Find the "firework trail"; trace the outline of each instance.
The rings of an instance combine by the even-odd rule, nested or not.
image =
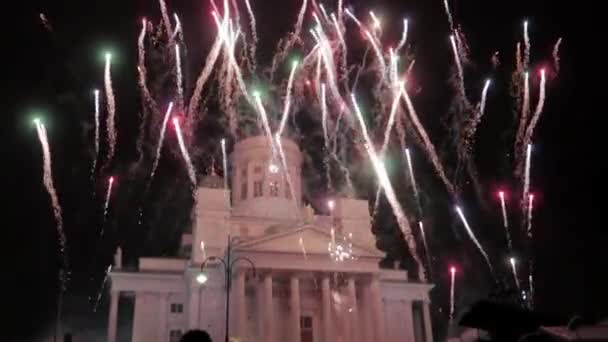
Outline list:
[[[491,79],[487,79],[485,83],[484,87],[482,91],[482,95],[478,116],[476,121],[479,121],[483,115],[485,111],[486,103],[486,99],[488,90],[491,83]]]
[[[456,210],[469,236],[474,243],[477,247],[485,259],[487,263],[492,274],[493,275],[494,275],[494,271],[487,254],[475,236],[464,215],[461,208],[458,206],[456,206]]]
[[[207,257],[206,254],[206,250],[204,241],[202,240],[201,239],[200,248],[202,253],[203,259],[204,261]]]
[[[454,317],[455,302],[454,298],[455,286],[455,276],[456,270],[454,266],[450,267],[451,278],[450,293],[450,306],[449,321],[452,322]],[[447,2],[447,0],[446,0],[446,4]]]
[[[516,62],[516,70],[517,74],[522,74],[524,71],[522,59],[521,54],[521,44],[518,42],[516,45],[516,54],[515,58]]]
[[[460,95],[464,97],[465,92],[464,85],[464,79],[463,70],[458,50],[457,45],[454,34],[452,34],[451,36],[450,34],[450,39],[454,55],[455,63],[457,68],[458,74],[459,89]]]
[[[108,114],[106,122],[107,128],[107,132],[108,150],[106,163],[110,163],[115,153],[115,148],[117,135],[115,125],[115,100],[114,93],[112,85],[111,72],[111,54],[106,53],[105,58],[106,59],[104,77],[106,99],[107,109]]]
[[[107,281],[109,272],[111,271],[112,267],[110,264],[106,270],[101,286],[97,294],[94,305],[93,306],[93,312],[96,312],[100,301],[103,294],[103,290]]]
[[[138,63],[137,68],[139,77],[138,81],[144,102],[149,107],[155,112],[157,110],[155,102],[147,86],[147,70],[145,64],[145,39],[147,28],[147,23],[146,19],[142,19],[142,29],[138,38]]]
[[[507,211],[506,207],[505,196],[504,191],[499,191],[499,195],[501,204],[502,215],[503,221],[503,226],[505,229],[508,245],[509,250],[511,253],[513,249],[512,245],[512,241],[509,230]]]
[[[408,28],[408,19],[404,19],[403,22],[404,27],[401,38],[395,50],[396,53],[398,54],[400,50],[405,44],[407,40]]]
[[[371,17],[374,24],[374,30],[380,30],[381,28],[381,23],[379,19],[376,16],[373,11],[369,11],[370,17]]]
[[[329,191],[331,192],[333,188],[331,180],[331,173],[329,157],[330,152],[328,131],[327,124],[327,114],[326,91],[325,82],[321,86],[321,97],[322,119],[322,126],[324,141],[325,152],[324,156],[324,160],[327,186]]]
[[[104,208],[102,226],[100,233],[100,236],[103,236],[105,228],[105,224],[107,217],[109,205],[110,200],[114,181],[114,177],[112,175],[109,179],[108,183],[108,187],[104,203]]]
[[[283,45],[279,44],[278,50],[273,59],[272,64],[271,71],[271,75],[273,75],[279,63],[281,63],[285,58],[287,54],[297,41],[301,40],[300,36],[302,28],[304,17],[307,7],[307,0],[303,0],[293,32],[289,36]]]
[[[543,111],[544,104],[546,96],[546,84],[545,69],[541,69],[541,78],[539,96],[538,102],[534,113],[526,130],[524,138],[524,144],[530,144],[534,130]]]
[[[173,108],[173,102],[170,102],[166,111],[161,127],[159,139],[157,145],[155,156],[152,167],[149,180],[146,189],[149,187],[154,177],[160,158],[162,147],[164,140],[167,124]]]
[[[499,52],[497,51],[495,51],[492,56],[491,58],[491,62],[494,69],[498,68],[500,65],[500,59]]]
[[[162,18],[168,38],[174,37],[173,36],[173,32],[171,24],[170,19],[165,1],[166,0],[159,0]]]
[[[273,139],[266,111],[261,101],[260,94],[256,91],[253,95],[256,105],[257,111],[261,119],[262,125],[265,133],[269,141],[269,146],[271,150],[271,159],[273,162],[276,161],[276,149],[275,142]]]
[[[91,173],[91,177],[93,177],[95,173],[96,166],[99,153],[99,116],[100,112],[99,99],[99,90],[95,88],[94,93],[94,121],[95,125],[94,132],[94,153],[95,155],[92,162]]]
[[[523,22],[524,34],[524,52],[523,67],[524,69],[528,69],[530,57],[530,40],[528,32],[528,22],[527,20]]]
[[[454,31],[454,24],[453,20],[452,15],[449,8],[448,0],[444,0],[444,6],[449,23],[450,27],[450,30]]]
[[[196,82],[195,88],[191,97],[188,109],[188,115],[192,117],[196,114],[200,105],[201,100],[201,96],[204,86],[212,72],[221,50],[222,42],[222,37],[218,34],[207,57],[205,62],[204,67]]]
[[[341,72],[344,78],[345,77],[346,77],[348,72],[347,69],[347,49],[342,30],[341,26],[333,13],[330,14],[334,27],[339,39],[341,49],[340,53],[341,57]]]
[[[515,153],[518,172],[521,166],[521,153],[520,148],[524,142],[524,137],[529,115],[529,96],[530,98],[529,89],[529,74],[527,71],[523,73],[524,79],[524,95],[519,124],[517,133],[516,138],[515,149]]]
[[[35,123],[43,154],[43,183],[50,197],[51,203],[56,224],[59,241],[60,253],[62,260],[61,269],[59,273],[59,279],[62,289],[65,290],[69,265],[68,266],[66,238],[63,228],[62,208],[59,203],[58,197],[54,186],[52,174],[52,164],[50,150],[45,126],[41,123],[39,119],[35,119],[34,122]]]
[[[530,180],[531,158],[532,146],[533,145],[529,144],[527,145],[525,162],[524,177],[523,189],[522,196],[522,202],[521,200],[522,207],[525,211],[528,199],[530,184]]]
[[[250,58],[253,64],[251,69],[255,70],[256,52],[256,48],[258,41],[258,39],[256,27],[256,21],[255,16],[252,10],[249,0],[245,0],[245,2],[250,19],[250,24],[252,37],[253,41],[250,45]]]
[[[326,11],[322,3],[321,4],[320,2],[319,7],[323,16],[325,20],[329,22],[330,20],[329,16],[328,16]]]
[[[52,32],[53,30],[53,29],[50,23],[44,13],[40,13],[39,16],[40,19],[43,25],[47,31]]]
[[[418,190],[417,185],[414,174],[409,148],[405,148],[406,159],[407,161],[410,180],[417,204],[418,205],[419,213],[421,213],[421,208]]]
[[[403,94],[410,116],[411,120],[415,127],[422,140],[424,147],[431,162],[434,166],[437,173],[444,183],[446,187],[449,194],[454,198],[456,198],[456,194],[455,189],[453,185],[448,179],[436,153],[434,146],[430,140],[424,128],[420,122],[417,115],[406,89],[403,89]]]
[[[291,104],[291,96],[294,77],[298,64],[295,60],[292,64],[292,67],[288,81],[286,92],[286,96],[283,113],[278,130],[277,135],[281,136],[285,127]]]
[[[186,148],[184,143],[180,126],[178,118],[174,117],[172,121],[174,125],[179,145],[182,155],[186,163],[189,178],[194,186],[196,186],[196,174],[189,154]]]
[[[184,104],[184,98],[183,100],[184,93],[182,76],[181,59],[179,44],[176,43],[175,46],[176,79],[177,97],[177,107],[182,111]]]
[[[288,165],[282,145],[281,140],[281,136],[275,136],[276,146],[278,150],[282,165],[284,179],[286,180],[291,194],[294,194],[294,188],[290,173],[288,169]],[[291,196],[291,199],[294,206],[294,210],[299,220],[301,213],[296,197],[295,196]]]
[[[514,278],[518,292],[521,292],[521,289],[519,280],[516,268],[516,261],[514,257],[511,257],[509,260]]]
[[[554,46],[552,55],[553,59],[553,63],[554,67],[556,73],[559,73],[560,69],[560,61],[559,50],[562,40],[562,39],[560,36]]]
[[[181,34],[183,39],[183,34],[181,22],[177,14],[175,12],[174,14],[174,18],[176,23],[175,25],[175,29],[172,36],[171,35],[171,40],[174,40],[178,34]]]
[[[428,247],[424,226],[422,221],[419,221],[419,226],[421,237],[425,251],[425,253],[427,261],[427,265],[429,272],[429,276],[431,276],[431,272],[432,268],[431,261],[430,251]]]
[[[401,98],[401,90],[403,87],[403,81],[399,85],[399,90],[395,92],[393,101],[386,128],[384,134],[384,139],[381,148],[379,158],[383,159],[386,153],[391,132],[393,128],[398,107],[399,102]],[[381,190],[380,184],[378,184],[374,205],[374,214],[377,212]]]
[[[354,94],[351,93],[351,98],[366,146],[366,149],[379,182],[382,186],[385,195],[393,210],[395,216],[409,248],[410,253],[416,262],[418,266],[419,277],[422,282],[426,280],[425,270],[424,265],[417,252],[416,242],[411,230],[408,220],[397,198],[385,168],[378,157],[370,139],[365,122],[361,113]]]
[[[529,194],[528,196],[527,211],[527,234],[530,240],[532,239],[532,224],[533,212],[534,198],[534,194]]]

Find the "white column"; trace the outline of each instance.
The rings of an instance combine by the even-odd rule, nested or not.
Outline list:
[[[290,279],[290,296],[291,318],[292,323],[291,328],[292,330],[291,341],[296,342],[301,342],[301,334],[300,318],[301,314],[300,293],[299,279],[293,274]]]
[[[385,341],[386,337],[385,319],[384,310],[384,304],[382,300],[378,278],[377,277],[373,277],[370,284],[371,299],[371,303],[374,322],[375,340],[380,342]]]
[[[425,338],[426,336],[425,342],[433,342],[433,335],[431,323],[430,306],[429,302],[425,301],[424,303],[423,301],[423,316],[424,324]]]
[[[416,342],[416,336],[414,332],[415,331],[413,315],[413,304],[411,300],[404,300],[404,315],[399,321],[407,327],[405,339],[403,340],[407,341]],[[393,322],[393,320],[390,321]]]
[[[246,333],[247,321],[245,291],[245,270],[240,269],[237,273],[235,285],[233,288],[235,293],[235,301],[233,306],[236,310],[232,311],[238,315],[236,315],[237,327],[237,336],[239,336],[241,340],[245,340],[247,332]]]
[[[164,341],[168,339],[168,334],[167,330],[168,322],[168,293],[159,293],[159,303],[158,312],[159,316],[158,329],[158,336],[160,341]]]
[[[118,304],[120,292],[119,291],[111,290],[111,298],[108,323],[107,342],[116,342],[117,330],[117,324]]]
[[[195,329],[199,328],[200,321],[199,316],[200,312],[199,305],[202,286],[197,284],[191,284],[190,291],[190,296],[188,304],[189,313],[188,318],[188,325],[189,329]]]
[[[369,283],[361,287],[361,309],[360,311],[362,319],[363,339],[365,341],[373,341],[374,339],[373,328],[372,323],[371,303],[371,299]]]
[[[332,325],[331,305],[330,282],[328,275],[322,275],[322,314],[323,324],[324,342],[333,342]]]
[[[358,305],[356,295],[356,286],[355,279],[351,277],[348,280],[348,294],[350,301],[350,311],[349,315],[350,335],[351,336],[350,341],[355,342],[359,342],[360,340],[359,317]]]
[[[264,323],[265,321],[266,342],[274,342],[274,338],[275,334],[274,329],[274,311],[273,300],[272,281],[272,277],[270,273],[267,273],[264,278],[264,292],[266,313]]]

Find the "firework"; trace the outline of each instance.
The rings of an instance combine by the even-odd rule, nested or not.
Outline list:
[[[166,111],[162,124],[155,154],[148,184],[148,188],[154,177],[160,158],[162,147],[164,140],[166,129],[167,124],[172,112],[173,106],[173,102],[170,102]]]
[[[47,31],[52,32],[53,30],[51,25],[44,13],[40,13],[39,16],[40,19],[43,25]]]
[[[526,19],[523,24],[524,40],[524,50],[523,69],[527,69],[529,65],[530,55],[530,40],[528,32],[528,22]]]
[[[379,19],[376,16],[373,11],[369,11],[370,16],[372,19],[374,26],[374,30],[380,30],[381,28],[381,23]]]
[[[351,98],[364,140],[366,144],[366,149],[379,182],[390,205],[397,220],[397,222],[404,236],[410,252],[418,266],[420,280],[426,280],[425,269],[422,261],[417,253],[416,242],[411,230],[408,220],[397,198],[383,164],[380,161],[375,151],[368,133],[366,125],[361,113],[354,94],[351,94]]]
[[[501,208],[503,221],[503,226],[505,229],[508,244],[509,250],[509,251],[513,251],[512,242],[509,229],[507,212],[505,199],[505,195],[504,191],[499,191],[499,196],[501,204]]]
[[[54,216],[56,223],[56,227],[59,239],[60,254],[62,259],[62,263],[60,273],[59,280],[61,284],[62,290],[64,290],[67,282],[66,274],[69,273],[68,266],[66,238],[63,228],[63,222],[62,211],[55,188],[53,180],[51,155],[46,131],[45,127],[38,118],[34,120],[42,149],[43,157],[43,183],[49,195]]]
[[[456,206],[456,210],[469,236],[485,259],[492,274],[494,274],[493,268],[490,261],[488,256],[485,250],[475,236],[464,215],[462,209],[458,206]]]
[[[294,30],[285,41],[285,42],[281,47],[281,43],[279,43],[278,51],[273,58],[271,70],[273,75],[277,67],[285,58],[290,49],[294,46],[295,43],[301,39],[300,37],[303,24],[304,17],[307,7],[307,0],[303,0],[294,29]]]
[[[114,91],[112,86],[111,71],[111,54],[106,52],[105,59],[105,67],[104,78],[106,99],[107,109],[107,117],[106,122],[107,128],[107,135],[108,149],[107,158],[106,162],[109,164],[115,153],[115,148],[117,135],[115,125],[115,102]]]
[[[444,6],[448,20],[450,27],[450,28],[453,32],[454,28],[454,24],[453,20],[452,15],[449,8],[448,0],[444,0]]]
[[[221,50],[222,43],[222,39],[219,34],[218,34],[205,61],[204,67],[201,72],[196,82],[195,88],[192,94],[188,108],[188,115],[192,117],[196,114],[200,105],[201,96],[204,86],[209,78],[212,72]]]
[[[325,82],[321,86],[321,98],[322,120],[321,118],[324,141],[325,152],[324,155],[324,162],[326,177],[327,187],[330,192],[333,188],[331,180],[331,174],[329,158],[330,151],[329,144],[329,140],[327,124],[327,114],[326,91]]]
[[[401,38],[395,50],[396,50],[396,53],[398,53],[400,49],[404,46],[407,40],[408,28],[408,19],[404,19],[403,22],[404,27],[403,29]]]
[[[187,167],[188,175],[193,185],[196,186],[196,173],[189,154],[184,143],[180,126],[179,121],[177,117],[172,120],[174,125],[178,141],[179,146],[183,157]]]
[[[460,95],[464,97],[465,92],[464,85],[464,79],[463,70],[460,57],[459,54],[456,41],[455,40],[455,36],[453,33],[451,36],[450,34],[450,39],[454,56],[455,62],[457,69]]]
[[[420,122],[417,115],[406,89],[403,89],[403,95],[407,105],[409,115],[415,127],[423,142],[423,145],[426,151],[428,156],[441,180],[443,181],[448,191],[453,198],[457,197],[456,196],[454,187],[448,179],[436,153],[434,146],[430,140],[426,131]]]
[[[559,73],[560,69],[560,61],[559,50],[562,40],[561,36],[557,41],[554,46],[552,55],[554,68],[556,73]]]
[[[516,259],[513,257],[512,256],[509,260],[511,267],[513,275],[516,285],[518,292],[522,291],[521,290],[520,284],[516,268]]]
[[[298,65],[298,61],[293,61],[291,70],[289,78],[286,91],[284,108],[282,118],[278,130],[277,135],[281,136],[285,127],[291,104],[291,95],[294,77]]]
[[[160,6],[163,23],[164,24],[167,35],[169,38],[173,36],[173,32],[169,16],[166,5],[165,0],[159,0],[159,4]]]
[[[451,266],[450,269],[451,280],[450,285],[450,310],[449,319],[452,323],[454,316],[455,302],[454,298],[455,288],[455,278],[456,268],[453,266]]]
[[[174,14],[174,18],[176,23],[175,25],[175,29],[171,38],[171,40],[174,40],[177,35],[181,33],[183,35],[181,22],[177,14],[175,12]]]
[[[425,248],[425,253],[427,261],[427,266],[429,270],[429,274],[430,273],[432,269],[431,260],[430,250],[429,250],[425,233],[425,229],[422,221],[418,221],[421,237],[421,241],[422,239],[424,250]]]
[[[184,104],[183,98],[184,94],[182,77],[181,58],[179,44],[175,44],[175,57],[176,77],[177,99],[177,107],[181,110],[183,107],[183,102]]]
[[[533,145],[529,144],[527,146],[525,162],[524,178],[523,189],[522,196],[523,194],[521,205],[522,203],[522,207],[525,211],[527,201],[529,196],[530,180],[531,158],[532,146]]]
[[[98,292],[96,296],[94,305],[93,306],[93,312],[96,312],[100,301],[103,294],[103,290],[105,287],[106,282],[107,284],[108,275],[112,268],[112,265],[109,265],[106,270],[104,274],[104,279],[103,277],[102,283]]]
[[[533,214],[534,198],[534,194],[529,194],[528,196],[527,211],[527,234],[530,240],[532,239],[532,222]]]
[[[529,91],[529,75],[527,71],[523,73],[524,79],[524,87],[522,107],[521,112],[519,124],[516,137],[515,149],[516,161],[519,169],[521,162],[521,155],[520,148],[524,142],[524,137],[526,129],[526,125],[528,121],[529,113],[529,100],[530,96]]]
[[[479,112],[478,116],[478,120],[480,120],[484,113],[486,105],[486,99],[488,90],[491,83],[491,79],[487,79],[485,83],[484,87],[482,91],[482,96],[480,104]]]
[[[114,177],[110,175],[108,182],[108,186],[104,203],[103,221],[101,230],[100,235],[103,235],[104,232],[105,222],[107,218],[108,210],[114,181]]]
[[[250,57],[252,61],[252,63],[255,63],[256,57],[256,48],[258,40],[256,26],[256,20],[250,4],[250,0],[245,0],[245,2],[250,19],[250,24],[251,32],[253,39],[252,43],[250,45]],[[255,70],[255,64],[253,64],[252,69]]]
[[[534,113],[526,130],[524,138],[524,144],[530,144],[534,130],[538,122],[543,111],[544,104],[546,96],[546,92],[545,88],[546,86],[546,82],[545,69],[541,69],[541,79],[540,84],[539,97],[537,105]]]
[[[91,177],[93,177],[95,172],[98,157],[99,153],[99,116],[100,112],[99,99],[99,90],[95,88],[94,93],[94,125],[95,123],[94,132],[94,157],[92,162],[91,173]]]

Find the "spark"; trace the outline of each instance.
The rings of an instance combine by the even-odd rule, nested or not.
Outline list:
[[[512,242],[509,229],[507,211],[506,206],[505,195],[504,191],[499,191],[499,195],[501,204],[502,215],[503,221],[503,226],[505,229],[508,244],[509,250],[509,251],[513,251]]]
[[[479,118],[480,120],[483,115],[485,110],[486,104],[486,99],[488,90],[491,83],[491,79],[487,79],[485,83],[484,87],[482,91],[482,96],[480,105],[479,116]]]
[[[559,50],[562,40],[561,36],[556,42],[554,46],[552,55],[553,59],[553,63],[554,67],[556,73],[559,73],[560,69],[560,61]]]
[[[207,257],[206,256],[206,252],[205,243],[202,239],[200,243],[200,247],[202,254],[203,259],[204,261]]]
[[[527,71],[523,73],[524,79],[524,90],[523,95],[524,95],[521,112],[519,124],[516,139],[515,150],[516,148],[516,156],[521,157],[521,153],[519,149],[525,141],[525,136],[526,126],[528,122],[529,112],[529,97],[530,99],[529,90],[529,75]],[[517,157],[518,166],[521,166],[521,159]]]
[[[181,152],[187,167],[188,175],[193,185],[196,186],[196,174],[189,154],[184,143],[180,126],[178,118],[174,117],[172,121],[174,125],[179,145]]]
[[[326,87],[324,82],[321,86],[321,98],[322,118],[321,123],[322,121],[322,126],[324,141],[325,152],[324,155],[324,160],[327,186],[330,191],[333,187],[331,181],[331,173],[329,159],[329,140],[327,124],[327,114],[326,91]]]
[[[347,7],[344,11],[360,28],[363,26],[361,23]]]
[[[418,203],[419,203],[419,196],[418,192],[417,185],[414,174],[409,148],[406,148],[405,151],[409,174],[410,180],[415,197]]]
[[[450,268],[451,279],[450,292],[450,311],[449,318],[450,322],[452,322],[454,317],[455,301],[454,295],[455,291],[455,277],[456,269],[453,265]]]
[[[450,27],[450,30],[454,31],[454,25],[452,15],[449,8],[448,0],[444,0],[444,6],[449,23]]]
[[[96,167],[99,154],[99,123],[100,125],[99,118],[100,113],[99,96],[99,90],[95,88],[94,93],[94,125],[95,123],[94,132],[94,156],[91,169],[91,178],[94,175]]]
[[[405,44],[407,40],[408,30],[408,19],[403,19],[403,25],[404,27],[402,33],[401,39],[398,44],[396,48],[396,52],[397,54],[400,50]]]
[[[532,239],[532,222],[533,214],[534,198],[534,194],[529,194],[528,197],[528,202],[527,209],[528,207],[527,216],[527,234],[530,239]]]
[[[428,247],[427,241],[425,233],[425,229],[422,220],[418,222],[423,245],[425,251],[427,262],[427,266],[429,270],[429,273],[432,268],[431,261],[430,251]]]
[[[110,175],[108,182],[108,186],[107,190],[104,204],[104,208],[103,221],[105,222],[107,218],[107,216],[112,190],[114,182],[114,177]],[[102,229],[102,233],[103,235],[103,231]]]
[[[460,96],[464,96],[465,92],[464,85],[464,79],[463,70],[455,38],[455,34],[451,34],[453,35],[450,35],[450,39],[454,55],[455,62],[457,69],[459,82],[459,86]]]
[[[463,213],[462,209],[458,206],[455,206],[456,210],[469,236],[474,243],[477,247],[485,259],[489,267],[490,271],[494,274],[493,268],[491,264],[488,256],[486,252],[475,236],[470,226]]]
[[[380,21],[376,16],[373,11],[370,11],[369,13],[371,17],[374,24],[374,29],[376,30],[380,30],[381,28],[381,23]]]
[[[176,78],[177,98],[177,107],[181,110],[183,107],[184,100],[183,99],[184,93],[182,76],[181,57],[179,45],[176,42],[175,47]]]
[[[520,284],[516,268],[516,260],[514,257],[510,257],[509,261],[512,269],[512,271],[518,292],[522,291],[521,290]]]
[[[545,69],[541,69],[541,78],[538,102],[534,113],[526,130],[526,133],[524,137],[524,144],[530,144],[534,130],[542,114],[546,96],[546,82]]]
[[[106,53],[105,58],[105,67],[104,78],[106,99],[107,109],[108,114],[106,119],[108,148],[107,158],[106,162],[109,163],[112,159],[115,153],[115,148],[117,136],[115,125],[115,111],[116,113],[114,91],[112,86],[111,71],[111,60],[112,56],[110,53]]]
[[[527,145],[525,162],[524,177],[523,191],[522,206],[525,210],[528,198],[530,185],[530,178],[531,160],[532,146],[533,145],[529,144]]]
[[[173,36],[171,24],[169,17],[165,0],[159,0],[159,4],[160,6],[163,23],[164,24],[167,35],[167,37],[171,38]]]
[[[224,190],[228,191],[228,164],[227,160],[226,143],[225,139],[221,139],[221,144],[222,158],[223,158],[222,162],[224,177]]]
[[[529,65],[530,53],[530,40],[528,32],[528,22],[526,19],[523,24],[524,36],[524,55],[523,66],[526,70],[527,69]]]
[[[245,0],[245,2],[250,19],[250,24],[251,32],[253,40],[251,44],[250,45],[250,57],[253,63],[255,63],[256,57],[256,47],[258,43],[258,39],[256,25],[256,20],[250,4],[250,0]],[[255,64],[251,67],[255,70]]]
[[[160,158],[162,147],[164,140],[167,124],[173,108],[174,103],[170,102],[167,108],[162,124],[160,132],[159,138],[156,149],[155,158],[154,158],[150,176],[148,186],[154,177]]]
[[[213,44],[209,53],[205,61],[205,65],[198,78],[196,82],[195,88],[192,94],[188,108],[188,113],[190,117],[194,116],[197,112],[200,105],[202,91],[211,73],[220,53],[222,44],[222,39],[219,33],[218,33]]]
[[[61,283],[62,291],[64,291],[67,281],[67,279],[65,275],[69,273],[69,269],[67,255],[67,245],[65,233],[63,229],[63,223],[62,210],[53,181],[51,156],[47,134],[45,126],[40,121],[37,117],[34,121],[36,126],[38,137],[41,144],[43,157],[43,183],[49,195],[54,216],[56,223],[56,229],[58,234],[61,260],[62,260],[61,269],[59,273],[59,279]]]
[[[171,38],[173,41],[180,32],[183,35],[181,22],[177,14],[175,12],[174,14],[174,18],[176,23],[175,28],[175,30]]]
[[[294,77],[298,64],[295,60],[292,64],[290,75],[288,81],[286,92],[286,96],[283,113],[282,119],[281,119],[277,135],[281,136],[285,127],[291,104],[291,96]]]

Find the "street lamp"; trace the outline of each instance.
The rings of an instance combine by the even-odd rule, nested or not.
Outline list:
[[[232,283],[232,271],[234,266],[237,262],[242,261],[249,263],[252,267],[254,278],[256,275],[256,270],[255,265],[249,258],[240,256],[233,259],[231,253],[232,245],[230,236],[228,236],[228,242],[226,255],[225,259],[217,256],[211,256],[204,259],[201,265],[201,272],[197,275],[196,280],[199,284],[203,284],[207,282],[208,276],[204,273],[204,269],[208,261],[212,262],[217,261],[223,266],[225,274],[226,306],[225,327],[225,342],[229,342],[229,328],[230,306],[230,295]]]

